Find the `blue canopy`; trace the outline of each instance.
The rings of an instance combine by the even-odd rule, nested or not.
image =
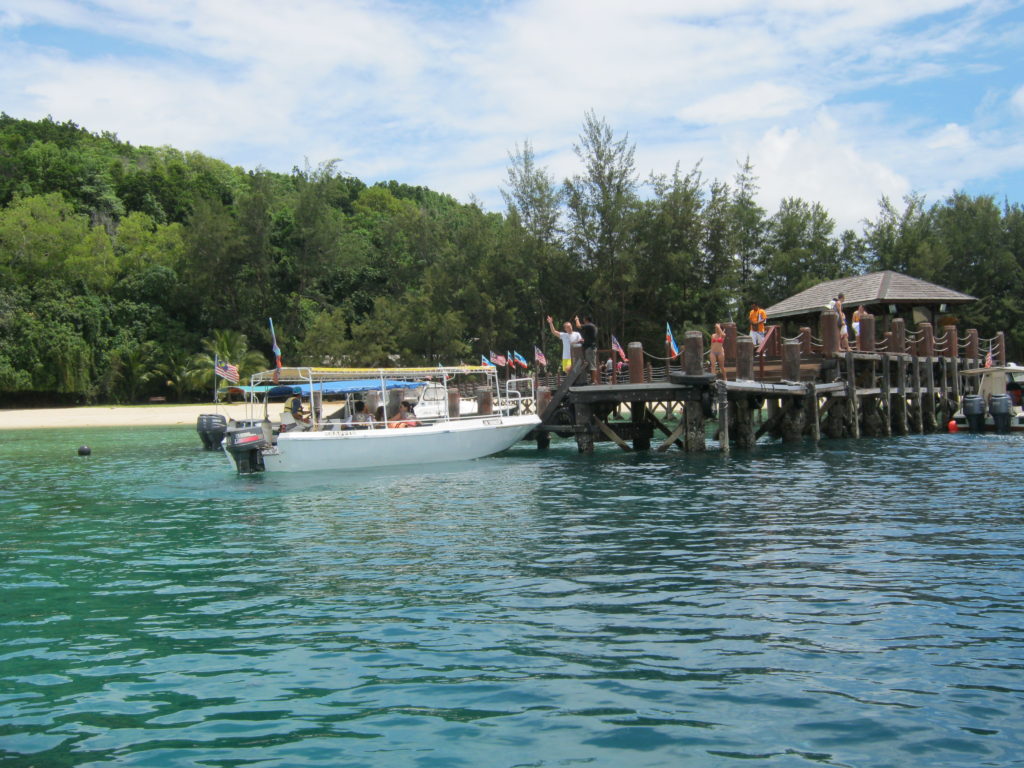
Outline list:
[[[318,391],[328,395],[355,393],[371,391],[379,391],[382,387],[389,390],[394,389],[408,389],[421,387],[427,384],[423,381],[383,380],[370,378],[366,379],[328,382],[319,382],[313,385],[314,391]],[[290,384],[286,385],[232,386],[227,389],[246,393],[267,393],[271,397],[278,397],[296,395],[304,395],[308,397],[310,392],[310,384]]]

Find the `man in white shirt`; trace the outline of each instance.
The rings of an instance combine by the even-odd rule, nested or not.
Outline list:
[[[572,366],[572,346],[582,344],[582,337],[580,333],[573,330],[572,324],[568,321],[563,324],[563,332],[557,331],[554,326],[552,317],[547,315],[547,321],[552,334],[559,338],[562,343],[562,368],[563,372],[567,372]]]

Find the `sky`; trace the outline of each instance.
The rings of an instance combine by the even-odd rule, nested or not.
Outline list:
[[[15,118],[69,120],[93,132],[109,131],[128,143],[197,151],[241,167],[282,172],[337,159],[339,170],[369,183],[391,179],[432,189],[501,212],[510,154],[529,141],[538,164],[558,182],[583,170],[574,148],[589,110],[634,146],[639,179],[700,167],[705,179],[731,180],[748,157],[759,183],[758,201],[771,215],[786,196],[823,204],[841,228],[861,229],[864,220],[875,218],[882,195],[896,201],[914,192],[934,203],[959,190],[1024,204],[1024,0],[429,0],[174,0],[4,0],[0,8],[0,110]]]

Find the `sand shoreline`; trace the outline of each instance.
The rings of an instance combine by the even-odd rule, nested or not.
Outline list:
[[[242,404],[197,404],[190,405],[78,406],[74,407],[0,410],[0,430],[47,428],[103,427],[188,425],[194,428],[199,415],[209,413],[218,413],[230,418],[242,419],[246,413],[246,406]]]

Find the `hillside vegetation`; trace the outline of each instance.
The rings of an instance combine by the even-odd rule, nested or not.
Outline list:
[[[979,297],[960,319],[988,335],[1006,329],[1014,354],[1024,343],[1024,212],[1020,204],[958,193],[931,205],[915,195],[897,204],[884,198],[862,232],[840,231],[819,203],[788,197],[771,213],[756,204],[757,180],[748,162],[728,181],[704,178],[699,165],[641,179],[634,162],[634,146],[589,112],[576,145],[579,174],[557,181],[537,163],[529,142],[510,151],[504,213],[492,213],[435,191],[394,181],[369,186],[328,162],[284,174],[233,167],[215,159],[170,148],[138,147],[70,123],[20,120],[0,114],[0,390],[6,402],[135,402],[157,395],[178,401],[210,397],[214,354],[249,371],[265,368],[272,353],[267,319],[272,316],[285,364],[383,365],[475,361],[489,350],[530,352],[535,344],[557,358],[558,344],[544,329],[542,317],[592,313],[600,327],[602,348],[611,334],[659,349],[666,320],[679,332],[739,316],[751,300],[767,306],[821,280],[889,268]]]

